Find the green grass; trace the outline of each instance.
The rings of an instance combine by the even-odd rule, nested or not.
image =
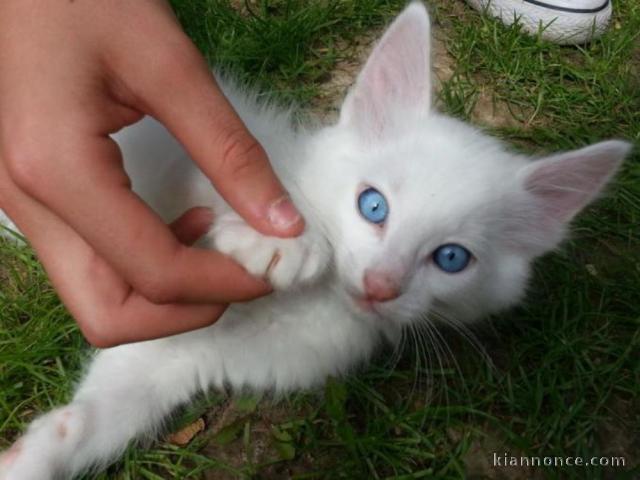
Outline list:
[[[536,473],[546,478],[631,478],[640,475],[640,209],[640,157],[636,151],[606,197],[577,220],[572,238],[559,252],[540,260],[527,302],[518,309],[484,323],[473,334],[482,346],[480,350],[460,335],[446,329],[425,331],[408,341],[408,348],[394,367],[384,356],[363,374],[344,380],[330,380],[323,394],[300,394],[274,405],[245,399],[235,406],[239,413],[218,434],[206,433],[183,449],[159,441],[149,449],[130,449],[123,460],[99,478],[218,478],[223,472],[230,478],[466,478],[497,478],[501,471],[481,466],[494,451],[513,454],[574,456],[627,455],[627,474],[595,468],[543,468]],[[574,147],[612,136],[640,142],[640,5],[634,0],[616,1],[613,28],[602,39],[582,48],[561,47],[519,34],[517,26],[509,28],[475,13],[459,1],[435,0],[429,4],[438,24],[445,29],[445,47],[455,60],[454,74],[442,84],[442,107],[454,115],[472,118],[481,87],[490,89],[496,102],[514,113],[519,121],[513,127],[485,127],[527,151],[549,151]],[[251,1],[241,14],[224,0],[173,0],[174,7],[189,34],[211,61],[223,64],[271,95],[305,104],[317,96],[338,61],[351,55],[356,40],[383,25],[402,8],[403,0],[285,1]],[[32,251],[0,240],[0,449],[5,448],[35,415],[67,400],[89,352],[71,318],[59,303]],[[224,399],[206,395],[175,418],[176,427],[204,414],[213,424]],[[534,474],[521,468],[516,478],[531,478]]]

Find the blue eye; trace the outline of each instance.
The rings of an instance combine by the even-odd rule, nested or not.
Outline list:
[[[436,249],[433,254],[433,259],[437,266],[442,270],[449,273],[457,273],[465,269],[468,265],[471,259],[471,253],[465,248],[456,244],[445,244]]]
[[[380,224],[384,222],[388,215],[388,206],[385,197],[377,190],[370,187],[361,193],[358,198],[358,207],[361,214],[367,221],[376,224]]]

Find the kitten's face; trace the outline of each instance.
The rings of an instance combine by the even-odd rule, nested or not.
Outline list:
[[[469,319],[504,307],[520,298],[527,275],[529,258],[508,241],[510,235],[503,222],[517,190],[514,179],[517,169],[524,164],[524,159],[508,154],[492,139],[457,121],[432,115],[386,144],[363,152],[359,145],[345,140],[332,143],[343,147],[332,154],[332,170],[339,172],[340,178],[333,179],[331,195],[338,214],[331,219],[339,280],[347,302],[363,315],[375,315],[401,322],[411,321],[430,311],[458,319]]]
[[[403,323],[419,319],[424,313],[437,313],[454,320],[470,320],[513,304],[523,295],[531,259],[555,247],[563,237],[565,224],[599,192],[629,149],[624,142],[608,142],[536,162],[508,152],[500,143],[472,127],[434,113],[430,108],[429,21],[423,5],[413,2],[391,26],[374,51],[343,106],[339,123],[319,133],[314,150],[319,157],[314,163],[320,170],[312,176],[325,179],[314,192],[316,204],[330,206],[324,219],[336,252],[337,279],[346,301],[361,315],[381,317]]]

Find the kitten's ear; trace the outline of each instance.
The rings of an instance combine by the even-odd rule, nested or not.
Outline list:
[[[340,113],[340,124],[354,126],[365,141],[374,141],[390,133],[399,126],[394,125],[394,120],[411,120],[411,115],[419,115],[428,112],[430,105],[431,84],[430,61],[430,25],[428,13],[422,3],[413,2],[401,13],[388,29],[375,48],[357,79],[356,83],[345,100]]]
[[[519,174],[524,189],[533,196],[533,205],[530,205],[528,228],[531,235],[551,242],[550,248],[560,241],[567,223],[597,196],[615,173],[622,162],[631,149],[631,144],[623,141],[613,140],[603,142],[584,148],[556,155],[536,161],[522,169]]]

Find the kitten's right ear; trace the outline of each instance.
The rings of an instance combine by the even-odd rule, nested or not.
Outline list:
[[[345,100],[340,113],[340,124],[355,127],[360,137],[368,143],[393,134],[394,128],[398,128],[397,121],[412,121],[412,115],[418,116],[427,113],[430,108],[431,84],[430,59],[430,23],[427,11],[421,2],[412,2],[396,19],[387,30],[375,48],[357,79],[356,83]]]

